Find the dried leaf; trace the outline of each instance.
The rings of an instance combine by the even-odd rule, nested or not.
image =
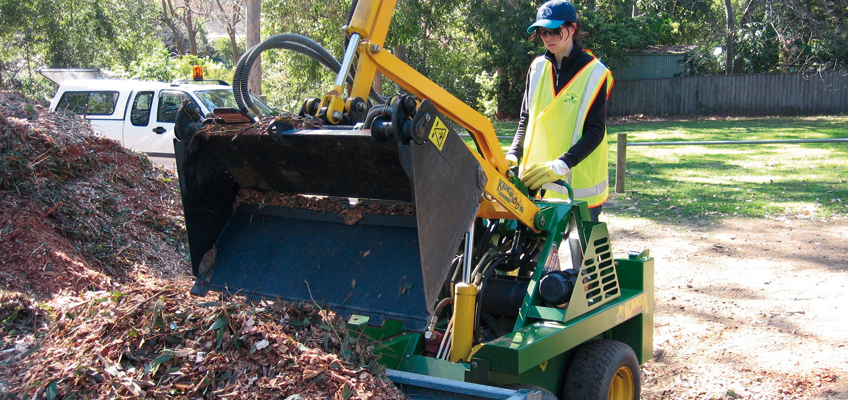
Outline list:
[[[183,358],[188,357],[196,353],[196,350],[191,348],[185,348],[183,349],[179,349],[174,351],[174,356],[176,357]]]

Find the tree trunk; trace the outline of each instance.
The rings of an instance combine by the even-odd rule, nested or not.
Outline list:
[[[188,36],[190,47],[191,56],[192,55],[197,56],[198,52],[197,36],[198,32],[199,31],[195,30],[189,28],[188,32]]]
[[[757,5],[757,0],[749,0],[739,20],[739,29],[742,30],[747,24],[751,14]],[[733,70],[735,74],[742,74],[742,63],[738,63],[734,62]]]
[[[246,24],[247,28],[246,37],[246,50],[260,43],[261,0],[247,0],[247,11]],[[256,58],[248,82],[248,91],[256,95],[262,95],[261,85],[262,81],[261,55]]]
[[[382,95],[382,86],[383,76],[381,73],[377,72],[375,75],[374,80],[374,89],[376,93]]]
[[[233,57],[233,64],[235,65],[238,61],[241,56],[240,52],[238,48],[236,33],[235,29],[232,27],[227,27],[228,35],[231,41],[231,49]]]
[[[189,42],[190,54],[197,57],[197,36],[199,28],[195,22],[194,16],[191,11],[187,11],[182,20],[185,26]]]
[[[175,42],[179,55],[186,55],[186,51],[184,45],[182,36],[179,31],[175,24],[167,20],[166,23],[170,28],[172,30],[174,42]]]
[[[394,55],[399,59],[405,63],[407,62],[406,50],[405,45],[398,45],[393,47]]]
[[[494,116],[496,120],[501,120],[506,118],[507,114],[504,110],[507,104],[507,100],[496,99],[496,111]],[[507,75],[508,73],[506,67],[500,66],[497,70],[497,75],[498,79],[508,79]]]
[[[177,50],[180,55],[184,55],[186,54],[182,39],[182,36],[174,21],[172,17],[174,13],[173,5],[169,2],[165,0],[162,0],[162,20],[169,28],[172,32],[174,41],[177,47]]]
[[[225,6],[221,0],[214,0],[217,7],[218,15],[216,18],[219,22],[225,26],[227,34],[230,40],[231,48],[231,53],[233,57],[233,64],[235,65],[238,61],[241,55],[239,51],[237,40],[237,32],[236,28],[242,20],[242,11],[244,11],[245,2],[242,0],[227,1]]]
[[[733,66],[735,57],[734,51],[734,39],[735,35],[734,20],[731,0],[725,0],[726,20],[726,42],[725,51],[726,73],[728,75],[732,74],[734,70]]]

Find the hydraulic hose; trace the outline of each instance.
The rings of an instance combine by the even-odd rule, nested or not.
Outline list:
[[[332,71],[337,72],[342,65],[328,52],[318,44],[303,36],[291,34],[281,34],[270,38],[261,44],[253,47],[241,57],[234,75],[234,92],[237,104],[243,111],[254,104],[248,94],[247,85],[252,64],[262,51],[274,48],[290,50],[306,55],[314,59]],[[384,103],[386,100],[372,89],[369,96],[378,103]],[[296,37],[299,41],[290,41],[282,35],[288,35],[289,38]],[[347,80],[350,84],[353,80],[349,75]],[[259,46],[264,44],[268,45],[260,49]]]
[[[435,308],[434,312],[431,316],[430,320],[425,330],[425,338],[429,339],[433,332],[438,321],[438,318],[445,306],[449,304],[453,304],[455,298],[451,297],[446,297],[439,302]]]
[[[449,275],[451,283],[456,281],[458,277],[459,268],[458,267],[462,259],[462,255],[456,255],[451,264],[450,269]]]
[[[288,49],[294,51],[304,54],[324,64],[326,63],[326,58],[322,56],[311,46],[300,43],[298,35],[276,35],[249,49],[243,54],[238,63],[233,79],[234,96],[237,104],[241,110],[246,112],[253,104],[248,91],[249,74],[256,59],[262,51],[272,48]]]
[[[258,55],[262,51],[264,47],[271,47],[282,44],[284,41],[295,40],[294,35],[288,36],[276,35],[268,39],[247,50],[240,59],[235,70],[233,79],[234,93],[238,107],[244,111],[248,106],[252,105],[252,101],[249,96],[247,87],[249,78],[249,72],[252,67],[253,63]],[[308,46],[302,45],[308,48]]]
[[[331,70],[338,73],[342,65],[328,51],[319,44],[304,36],[295,34],[278,34],[269,38],[245,52],[239,60],[233,78],[233,88],[235,100],[240,110],[246,112],[252,108],[254,104],[249,94],[248,87],[249,75],[254,63],[262,52],[271,49],[281,49],[294,51],[312,58]],[[386,99],[381,96],[372,88],[369,97],[378,103],[385,103]],[[353,79],[348,73],[347,82],[352,83]]]
[[[385,105],[381,105],[373,107],[369,111],[363,125],[364,129],[370,129],[374,119],[379,116],[383,116],[390,115],[391,111],[391,106]]]
[[[233,88],[237,104],[242,111],[246,111],[253,103],[248,94],[248,81],[250,72],[256,60],[262,52],[269,49],[278,48],[288,49],[296,51],[306,48],[313,51],[304,54],[320,62],[327,62],[331,59],[337,62],[328,51],[317,43],[304,36],[295,34],[277,34],[263,41],[245,52],[239,60],[233,79]],[[287,47],[283,47],[287,43],[291,43],[295,46]]]
[[[499,248],[497,249],[492,249],[484,255],[482,259],[478,262],[475,268],[472,272],[472,283],[478,286],[481,284],[482,277],[485,271],[490,263],[497,258],[502,256],[503,249]]]
[[[475,259],[481,257],[485,250],[488,246],[490,242],[492,237],[500,224],[500,220],[490,220],[490,224],[487,228],[484,235],[480,239],[477,244],[474,254]]]
[[[242,79],[234,79],[233,86],[237,105],[243,111],[253,106],[253,102],[248,92],[247,86],[249,78],[249,72],[245,73],[244,70],[237,69],[235,73],[245,77]],[[318,61],[327,68],[331,68],[332,64],[327,61],[316,52],[309,48],[295,43],[285,42],[277,45],[274,48],[289,50],[297,52],[308,56]],[[238,66],[244,68],[243,63]]]
[[[483,297],[487,288],[486,284],[490,275],[497,267],[508,259],[508,256],[504,253],[500,253],[500,257],[496,258],[489,267],[484,270],[477,295],[478,300],[475,309],[473,328],[473,346],[480,342],[478,333],[480,317],[482,310]]]

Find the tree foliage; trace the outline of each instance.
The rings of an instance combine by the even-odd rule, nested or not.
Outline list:
[[[476,42],[480,56],[478,61],[483,69],[492,73],[494,80],[491,85],[481,86],[482,96],[477,104],[484,104],[488,101],[493,101],[498,106],[492,111],[497,118],[508,119],[518,118],[523,95],[527,70],[533,58],[543,51],[538,42],[534,43],[528,40],[529,34],[525,31],[532,22],[535,15],[535,7],[530,2],[518,0],[470,0],[464,29],[467,35]],[[486,77],[478,75],[478,80],[485,81]]]
[[[44,64],[55,67],[99,67],[115,62],[131,60],[154,43],[145,32],[149,32],[153,21],[153,16],[144,0],[83,2],[64,0],[35,0],[27,2],[16,0],[1,0],[0,5],[0,36],[10,44],[14,43],[27,48],[30,55],[37,55]]]
[[[315,2],[299,1],[271,2],[265,1],[262,5],[262,14],[263,18],[262,33],[263,38],[282,33],[291,33],[303,35],[313,40],[326,49],[340,61],[343,55],[344,37],[340,28],[346,21],[349,5],[344,2]],[[295,112],[306,97],[319,97],[331,88],[336,75],[311,58],[286,50],[267,51],[262,54],[263,74],[263,92],[271,102],[283,109]]]
[[[403,46],[406,53],[406,62],[411,66],[461,100],[468,104],[475,106],[480,95],[480,87],[474,78],[482,71],[479,61],[479,50],[463,29],[464,17],[467,13],[467,2],[448,0],[434,0],[427,2],[412,0],[399,0],[386,43],[387,47]]]
[[[584,48],[592,50],[594,54],[604,61],[618,60],[627,49],[641,49],[658,42],[659,34],[663,29],[663,21],[656,15],[652,13],[644,13],[634,16],[632,14],[632,4],[615,0],[599,0],[585,9],[578,8],[582,30],[589,34],[583,41]]]
[[[159,43],[152,51],[140,57],[127,65],[114,65],[112,72],[121,77],[131,79],[170,82],[187,79],[192,76],[192,67],[196,65],[202,65],[205,79],[222,81],[232,83],[232,70],[223,64],[207,58],[203,58],[191,55],[172,57],[163,44]]]
[[[167,80],[189,76],[181,67],[188,60],[206,65],[208,74],[230,79],[232,66],[244,48],[239,25],[243,21],[245,0],[103,0],[95,2],[64,0],[0,0],[0,86],[25,90],[40,97],[49,97],[53,88],[34,71],[42,67],[96,67],[115,71],[127,77]],[[689,74],[809,71],[845,67],[848,52],[848,0],[574,0],[581,18],[581,30],[588,33],[582,44],[611,66],[627,51],[654,45],[688,45]],[[465,102],[500,118],[515,118],[519,110],[528,67],[532,59],[545,51],[539,42],[527,41],[526,27],[533,21],[536,9],[545,0],[398,0],[385,46],[417,70]],[[341,30],[349,15],[351,1],[323,2],[293,0],[262,3],[262,37],[280,33],[298,33],[312,38],[340,60],[344,54],[345,36]],[[323,95],[337,75],[309,58],[285,50],[263,54],[264,91],[273,103],[295,109],[305,97]],[[205,21],[217,20],[226,30],[226,37],[213,45],[207,42]],[[384,79],[380,88],[389,95],[401,89]],[[186,53],[195,53],[199,58],[176,57]]]
[[[467,103],[475,105],[480,93],[480,87],[475,78],[481,71],[475,43],[468,38],[462,28],[463,2],[440,0],[425,2],[413,0],[399,0],[384,47],[388,49],[403,49],[408,64]],[[310,2],[301,0],[275,3],[263,2],[263,38],[280,33],[297,33],[308,37],[320,44],[339,60],[343,58],[345,38],[341,28],[346,23],[351,5],[343,2]],[[263,53],[263,81],[264,91],[270,99],[286,108],[298,107],[304,97],[319,97],[331,87],[336,75],[308,57],[286,51]],[[398,93],[401,89],[385,81],[382,88],[386,95]]]
[[[229,40],[229,49],[232,55],[232,61],[230,65],[235,64],[241,55],[241,51],[238,44],[238,28],[241,23],[245,21],[245,12],[246,4],[245,0],[214,0],[214,7],[211,13],[213,19],[219,22],[226,30]]]
[[[780,56],[779,67],[781,71],[796,70],[813,70],[833,68],[844,68],[848,49],[848,0],[809,0],[803,1],[777,0],[763,3],[763,21],[769,24],[774,31],[779,48]]]
[[[694,0],[639,0],[642,11],[659,16],[671,30],[658,32],[657,43],[662,44],[684,44],[698,46],[690,55],[689,61],[693,73],[759,73],[785,71],[814,71],[830,68],[844,68],[848,49],[848,0],[714,0],[710,1]]]
[[[131,62],[156,44],[155,38],[151,35],[154,18],[151,8],[144,0],[81,2],[65,0],[34,0],[25,2],[18,0],[0,0],[0,74],[0,84],[34,93],[44,93],[49,86],[33,72],[39,67],[78,68],[107,67],[113,64]]]

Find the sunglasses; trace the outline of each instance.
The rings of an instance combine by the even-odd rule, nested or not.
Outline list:
[[[538,27],[536,31],[537,35],[541,38],[544,38],[548,36],[550,36],[554,38],[558,38],[562,36],[561,28],[551,29],[539,28]]]

